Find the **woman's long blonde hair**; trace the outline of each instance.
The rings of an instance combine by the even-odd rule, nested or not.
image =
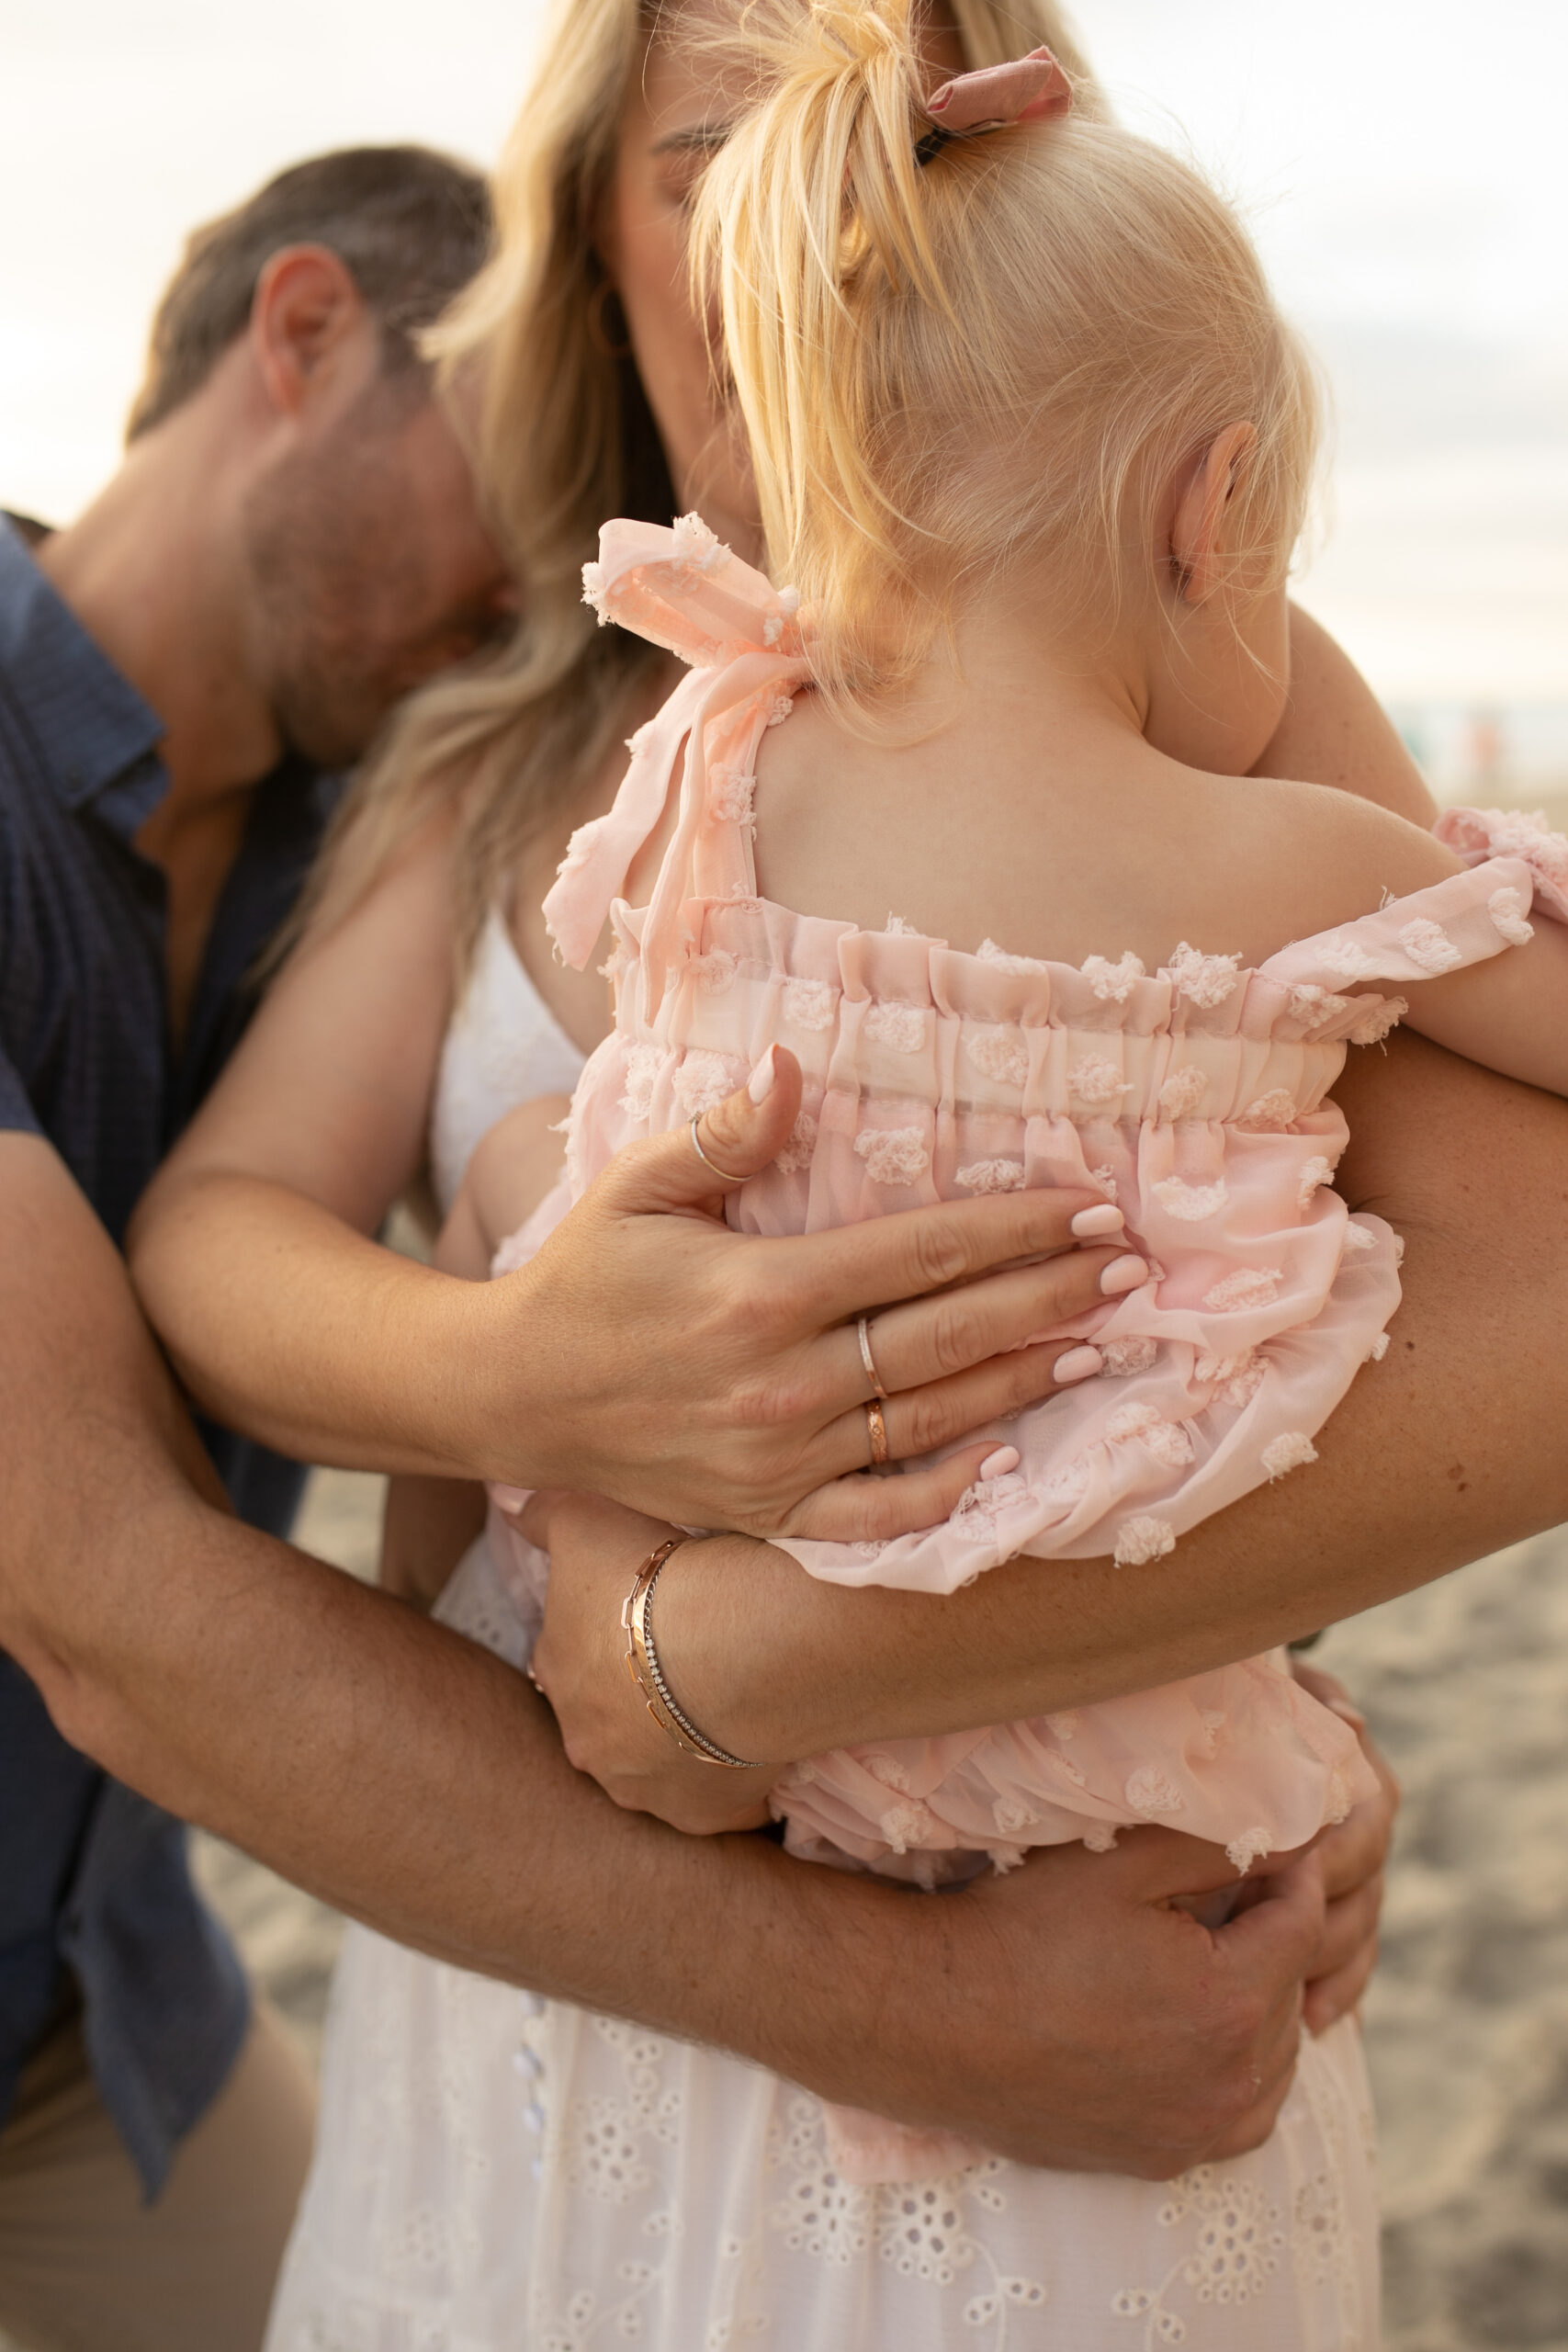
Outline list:
[[[652,37],[679,13],[678,0],[557,0],[533,85],[504,150],[495,178],[496,247],[490,262],[429,339],[445,381],[477,384],[481,399],[473,454],[486,514],[523,582],[525,616],[505,650],[419,691],[399,712],[346,797],[303,908],[299,923],[327,928],[351,910],[429,814],[449,802],[459,808],[456,872],[458,963],[465,969],[486,917],[530,837],[584,794],[626,727],[626,710],[663,658],[624,630],[600,630],[581,601],[581,565],[594,553],[600,524],[617,514],[669,522],[676,502],[651,414],[631,356],[615,355],[603,330],[605,274],[597,252],[622,121]],[[968,66],[1000,63],[1044,41],[1091,92],[1087,68],[1055,0],[944,0]]]
[[[752,453],[769,567],[818,616],[812,660],[820,684],[847,697],[908,674],[967,591],[1021,560],[1047,575],[1076,625],[1112,627],[1122,596],[1161,564],[1155,512],[1175,472],[1231,424],[1249,420],[1257,433],[1226,510],[1224,563],[1250,594],[1280,583],[1303,522],[1317,438],[1317,399],[1310,363],[1277,310],[1252,244],[1235,213],[1191,166],[1114,124],[1084,116],[1011,126],[932,148],[912,0],[750,0],[731,40],[763,92],[710,166],[694,199],[691,247],[697,287],[721,315],[724,358]]]

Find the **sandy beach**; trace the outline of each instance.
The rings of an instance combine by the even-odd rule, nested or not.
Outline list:
[[[1405,1802],[1387,1900],[1383,1962],[1365,2014],[1382,2125],[1389,2352],[1568,2352],[1568,1530],[1511,1550],[1333,1631],[1317,1655],[1348,1683],[1404,1779]],[[198,1838],[198,1869],[254,1970],[310,2052],[315,2051],[337,1930],[335,1916],[211,1839]],[[311,1550],[363,1575],[373,1558],[378,1482],[333,1472],[314,1480],[300,1536]]]

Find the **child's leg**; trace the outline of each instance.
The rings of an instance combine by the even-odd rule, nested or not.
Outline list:
[[[518,1106],[490,1129],[476,1148],[434,1251],[436,1268],[466,1280],[486,1281],[496,1247],[524,1224],[559,1177],[562,1141],[554,1129],[570,1107],[566,1097],[548,1095]],[[383,1530],[379,1578],[384,1588],[426,1611],[432,1606],[485,1521],[483,1490],[468,1482],[407,1475],[389,1480]]]
[[[486,1132],[472,1155],[450,1218],[436,1247],[435,1264],[476,1280],[487,1278],[497,1248],[524,1225],[560,1177],[565,1148],[558,1129],[571,1106],[565,1096],[546,1096],[520,1105]],[[460,1250],[466,1261],[460,1265],[454,1261]]]
[[[475,1483],[408,1474],[389,1478],[384,1514],[378,1579],[385,1589],[426,1612],[434,1606],[462,1556],[485,1524],[485,1492]]]

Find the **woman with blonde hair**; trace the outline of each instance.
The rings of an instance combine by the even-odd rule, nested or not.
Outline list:
[[[1306,2074],[1283,2131],[1258,2158],[1213,2183],[1194,2178],[1175,2197],[1154,2198],[1136,2184],[1028,2175],[986,2158],[896,2189],[852,2187],[823,2153],[820,2109],[768,2078],[709,2052],[682,2052],[612,2022],[558,2009],[520,2028],[515,2007],[492,2007],[485,1988],[360,1939],[340,1990],[329,2138],[274,2335],[278,2345],[346,2341],[391,2348],[428,2339],[501,2344],[585,2341],[595,2335],[644,2335],[671,2347],[736,2341],[772,2326],[778,2341],[810,2345],[1032,2341],[1073,2344],[1180,2340],[1186,2302],[1215,2304],[1210,2342],[1250,2343],[1256,2311],[1235,2320],[1235,2307],[1267,2294],[1273,2341],[1345,2343],[1372,2335],[1366,2199],[1354,2147],[1358,2120],[1354,2075],[1344,2065],[1345,2038]],[[268,1153],[247,1130],[267,1091],[267,1064],[289,1033],[288,989],[309,975],[320,1009],[324,967],[366,921],[353,896],[441,789],[424,781],[418,790],[368,792],[347,835],[358,864],[317,911],[323,936],[286,978],[264,1023],[250,1075],[216,1112],[204,1144],[219,1180],[200,1202],[203,1144],[187,1154],[183,1178],[197,1180],[183,1206],[181,1281],[161,1281],[153,1250],[151,1294],[184,1360],[264,1425],[278,1407],[265,1396],[268,1363],[246,1369],[245,1263],[255,1252]],[[679,369],[705,365],[701,334],[675,317],[666,370],[658,366],[658,310],[670,311],[669,280],[647,269],[647,254],[661,227],[679,263],[682,175],[709,154],[714,128],[703,109],[660,116],[653,89],[655,62],[679,64],[674,40],[649,51],[648,84],[624,120],[621,155],[608,208],[564,212],[578,232],[594,232],[612,268],[628,328],[637,342],[642,380],[687,495],[697,493],[709,466],[708,513],[725,517],[714,491],[730,447],[725,420],[704,401],[680,404]],[[575,675],[604,736],[654,700],[654,683],[639,653],[617,678],[610,658],[571,644],[563,605],[550,616],[551,580],[542,559],[525,570],[540,669],[533,705],[542,741],[556,689]],[[419,724],[468,786],[469,798],[459,814],[465,870],[495,881],[495,845],[488,870],[477,846],[504,810],[502,794],[486,790],[484,752],[501,739],[503,692],[493,680],[461,709],[449,700],[439,728],[430,707]],[[1279,644],[1265,639],[1247,650],[1256,659],[1201,682],[1214,699],[1205,750],[1261,749],[1260,712],[1279,718]],[[1267,432],[1247,499],[1274,567],[1266,584],[1282,627],[1282,555],[1295,513],[1288,435]],[[782,1125],[772,1142],[785,1180],[806,1173],[817,1137],[798,1118],[798,1075],[784,1058],[763,1056],[753,1082],[754,1099],[773,1097]],[[865,1178],[878,1186],[913,1182],[918,1145],[899,1124],[882,1121],[866,1127]],[[824,654],[821,683],[858,693],[886,656],[886,628],[840,637],[837,671]],[[594,888],[603,832],[578,845],[566,876],[578,950],[591,955]],[[209,1245],[225,1254],[223,1332],[202,1335],[198,1263],[190,1311],[192,1261]],[[761,584],[756,651],[799,662],[788,605],[770,604]],[[319,1223],[296,1237],[286,1283],[308,1272],[330,1283],[331,1245]],[[719,569],[711,535],[692,527],[669,560],[690,579]],[[1010,1501],[1011,1467],[986,1453],[979,1516],[992,1525]],[[1064,1382],[1111,1368],[1099,1351],[1077,1343],[1054,1351],[1050,1372]],[[1223,511],[1227,468],[1239,473],[1251,445],[1235,444],[1212,464],[1198,507]],[[1129,1291],[1127,1254],[1111,1245],[1084,1254],[1113,1279],[1100,1284],[1109,1300]],[[608,362],[619,339],[610,297],[598,300],[583,330]],[[664,223],[640,203],[634,155],[639,138],[655,183],[664,170]],[[739,774],[725,818],[740,882],[750,882]],[[702,1059],[726,1059],[715,1046],[681,1040],[672,1098],[685,1106],[679,1078],[689,1065],[706,1081]],[[629,1062],[626,1069],[627,1116],[648,1118],[665,1072],[646,1071],[654,1091],[637,1110],[643,1086]],[[916,1006],[888,992],[886,1047],[896,1053]],[[1100,1216],[1107,1186],[1098,1166],[1064,1180],[1087,1191],[1087,1215]],[[669,941],[669,908],[680,899],[679,860],[660,888],[659,936]],[[1120,1004],[1140,980],[1124,959],[1106,971],[1106,986]],[[964,1163],[982,1192],[984,1171],[1013,1167],[1001,1146]],[[827,978],[795,974],[809,1029]],[[654,626],[651,636],[689,652],[696,639],[677,610],[678,627]],[[859,860],[868,887],[878,890],[888,869],[879,847]],[[712,996],[724,997],[728,948],[719,940],[712,951]],[[539,349],[551,316],[547,269],[537,275]],[[448,1174],[463,1157],[456,1113],[446,1115]],[[622,956],[637,964],[642,938],[622,922],[616,928]],[[1213,565],[1213,549],[1198,545],[1210,523],[1193,526],[1192,571]],[[807,783],[784,752],[781,774],[786,797]],[[919,896],[931,890],[931,874],[916,861],[905,876]],[[1032,819],[1025,802],[1011,817],[1014,854]],[[933,121],[919,137],[941,164],[942,124]],[[470,902],[469,929],[487,921],[491,899],[481,892]],[[480,1027],[493,1044],[505,1042],[493,1001]],[[738,921],[754,913],[754,892],[742,888],[733,904]],[[795,829],[795,849],[832,828],[810,823]],[[367,986],[364,956],[350,955],[356,995]],[[484,1002],[485,966],[479,962],[467,1003]],[[517,2078],[541,2081],[544,2087],[519,2107]],[[1026,935],[1029,918],[1009,900],[1013,936]],[[1164,698],[1168,718],[1191,681],[1179,681]],[[807,147],[814,187],[824,186],[820,153]],[[1220,974],[1194,969],[1194,989],[1219,987]],[[693,1114],[693,1140],[702,1151],[704,1104]],[[997,874],[979,861],[975,872],[994,895]],[[277,1284],[280,1256],[270,1253],[265,1281]],[[296,1086],[289,1117],[310,1117]],[[992,1078],[1003,1088],[1016,1081],[999,1061]],[[1138,1668],[1120,1688],[1146,1678],[1147,1646]],[[513,1070],[505,1078],[520,1095],[534,1090]],[[1105,1321],[1103,1299],[1088,1320],[1097,1334]],[[536,2158],[528,2132],[536,2121],[545,2136]],[[1348,1773],[1355,1758],[1340,1739],[1339,1767]],[[878,1408],[866,1408],[874,1457]],[[896,594],[881,615],[885,624],[900,613]],[[956,877],[964,863],[948,844],[947,860]],[[559,639],[548,662],[549,628],[559,622]],[[569,28],[561,55],[570,62],[574,36]],[[319,1353],[332,1353],[331,1317]],[[1245,786],[1226,806],[1246,810]],[[1269,681],[1274,700],[1255,692],[1259,679]],[[1004,1126],[1010,1114],[997,1104],[993,1123]],[[503,1082],[482,1070],[496,1098]],[[1197,957],[1196,965],[1230,964],[1223,957]],[[900,68],[917,98],[912,66]],[[553,718],[570,727],[564,701]],[[770,825],[768,855],[781,854]],[[905,99],[918,131],[919,106]],[[330,1182],[315,1195],[331,1203]],[[1253,930],[1267,926],[1255,908]],[[991,959],[1006,974],[1010,958]]]

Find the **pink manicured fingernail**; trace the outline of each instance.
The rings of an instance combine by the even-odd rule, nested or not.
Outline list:
[[[1004,1476],[1018,1468],[1021,1459],[1019,1449],[1010,1445],[1004,1445],[995,1450],[983,1459],[979,1466],[978,1476],[981,1480],[987,1480]]]
[[[754,1067],[748,1082],[747,1091],[751,1102],[760,1105],[773,1091],[776,1076],[776,1047],[771,1046]]]
[[[1148,1265],[1143,1258],[1134,1255],[1126,1255],[1114,1260],[1103,1272],[1099,1284],[1102,1295],[1114,1296],[1124,1294],[1142,1286],[1148,1277]]]
[[[1090,1238],[1107,1236],[1120,1231],[1124,1224],[1123,1214],[1115,1204],[1107,1203],[1079,1212],[1071,1221],[1070,1231],[1078,1238]]]
[[[1103,1367],[1103,1358],[1098,1348],[1086,1344],[1070,1350],[1056,1361],[1054,1376],[1058,1385],[1067,1385],[1099,1374]]]

